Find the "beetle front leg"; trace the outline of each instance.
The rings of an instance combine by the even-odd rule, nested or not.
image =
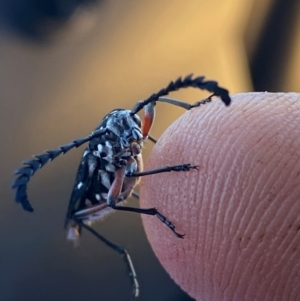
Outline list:
[[[114,209],[116,209],[116,205],[118,202],[118,197],[120,196],[125,178],[125,174],[126,166],[123,167],[118,169],[115,174],[115,178],[108,192],[107,201],[107,205]]]
[[[148,139],[155,144],[157,143],[157,141],[153,136],[149,135],[148,134]]]
[[[198,166],[193,165],[189,164],[181,164],[183,165],[166,166],[142,172],[133,173],[127,172],[126,175],[128,177],[138,177],[143,176],[156,174],[166,172],[177,171],[175,172],[186,171],[184,172],[191,170],[191,169],[195,169],[198,170]]]

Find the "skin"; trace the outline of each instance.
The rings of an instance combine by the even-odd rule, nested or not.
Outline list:
[[[284,301],[300,300],[300,94],[292,93],[247,93],[232,96],[232,105],[226,109],[218,98],[211,103],[185,113],[168,128],[153,149],[145,169],[150,169],[161,166],[188,163],[199,165],[199,170],[178,173],[174,172],[144,177],[142,181],[141,194],[141,207],[155,207],[176,225],[176,230],[186,234],[184,239],[176,238],[168,228],[153,217],[142,216],[148,238],[154,251],[161,263],[178,285],[196,300],[207,301],[257,301]]]

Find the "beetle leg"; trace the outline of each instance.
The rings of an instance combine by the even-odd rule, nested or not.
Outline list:
[[[99,239],[110,248],[124,256],[124,258],[128,266],[130,273],[131,278],[132,276],[133,288],[133,296],[138,298],[139,294],[139,284],[137,279],[137,275],[130,255],[126,249],[122,246],[116,244],[110,241],[95,230],[91,227],[87,225],[83,222],[79,220],[74,219],[74,220],[78,225],[78,226],[83,228],[90,232],[91,233]]]
[[[115,174],[115,178],[108,192],[107,203],[107,205],[115,209],[115,205],[116,205],[118,201],[118,197],[120,196],[125,178],[125,172],[126,168],[130,168],[126,166],[123,167],[118,169]]]
[[[139,193],[135,191],[133,191],[131,195],[139,200],[140,196],[139,198]]]
[[[157,143],[157,140],[153,137],[150,135],[148,135],[148,139],[155,144]]]
[[[143,214],[152,215],[156,215],[160,220],[161,221],[168,226],[177,237],[182,238],[185,236],[175,231],[175,225],[164,216],[155,208],[140,208],[121,206],[116,205],[119,200],[118,201],[118,196],[120,195],[122,187],[125,177],[125,171],[126,167],[124,167],[119,169],[116,173],[114,182],[112,184],[111,188],[108,193],[107,204],[112,208],[116,210],[132,212]]]
[[[178,233],[175,229],[175,225],[163,215],[155,208],[137,208],[133,207],[117,206],[115,205],[111,207],[116,210],[132,212],[149,215],[154,215],[158,217],[160,221],[167,225],[178,238],[183,238],[184,236],[184,234],[182,234]]]
[[[126,173],[126,177],[137,177],[155,174],[166,172],[177,171],[175,172],[184,171],[189,171],[190,169],[194,169],[198,170],[198,166],[196,166],[189,164],[181,164],[183,165],[167,166],[166,166],[150,170],[142,172],[132,173]]]

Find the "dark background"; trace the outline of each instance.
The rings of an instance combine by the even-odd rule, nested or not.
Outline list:
[[[78,0],[58,1],[11,0],[0,3],[0,105],[1,163],[0,242],[0,301],[92,300],[130,300],[131,285],[125,264],[120,256],[104,246],[88,233],[84,232],[80,249],[75,249],[66,241],[63,226],[64,217],[82,149],[74,150],[40,170],[29,184],[29,196],[36,210],[32,215],[24,211],[13,202],[13,191],[9,188],[13,178],[13,172],[21,162],[32,155],[68,142],[90,133],[106,113],[117,107],[132,108],[136,101],[147,97],[179,76],[194,73],[215,79],[232,92],[265,91],[299,91],[300,41],[299,1],[292,0],[241,1],[237,0],[193,1],[186,2],[178,1],[91,1]],[[127,213],[114,213],[104,222],[93,225],[97,230],[112,240],[127,247],[133,258],[141,288],[140,300],[191,300],[170,278],[160,265],[152,251],[144,232],[139,215]],[[166,105],[157,105],[158,112],[153,134],[157,138],[170,123],[183,112]],[[189,90],[171,95],[191,102],[206,95],[198,91]],[[151,149],[151,143],[146,143],[145,158]],[[131,200],[131,206],[137,205],[136,200]]]

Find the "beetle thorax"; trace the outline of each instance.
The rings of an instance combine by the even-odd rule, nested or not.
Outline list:
[[[96,156],[114,165],[119,166],[125,165],[128,158],[140,154],[143,142],[143,138],[140,119],[138,115],[132,115],[130,110],[117,109],[106,115],[97,129],[106,129],[106,133],[100,137],[90,142],[89,148],[93,153]]]

